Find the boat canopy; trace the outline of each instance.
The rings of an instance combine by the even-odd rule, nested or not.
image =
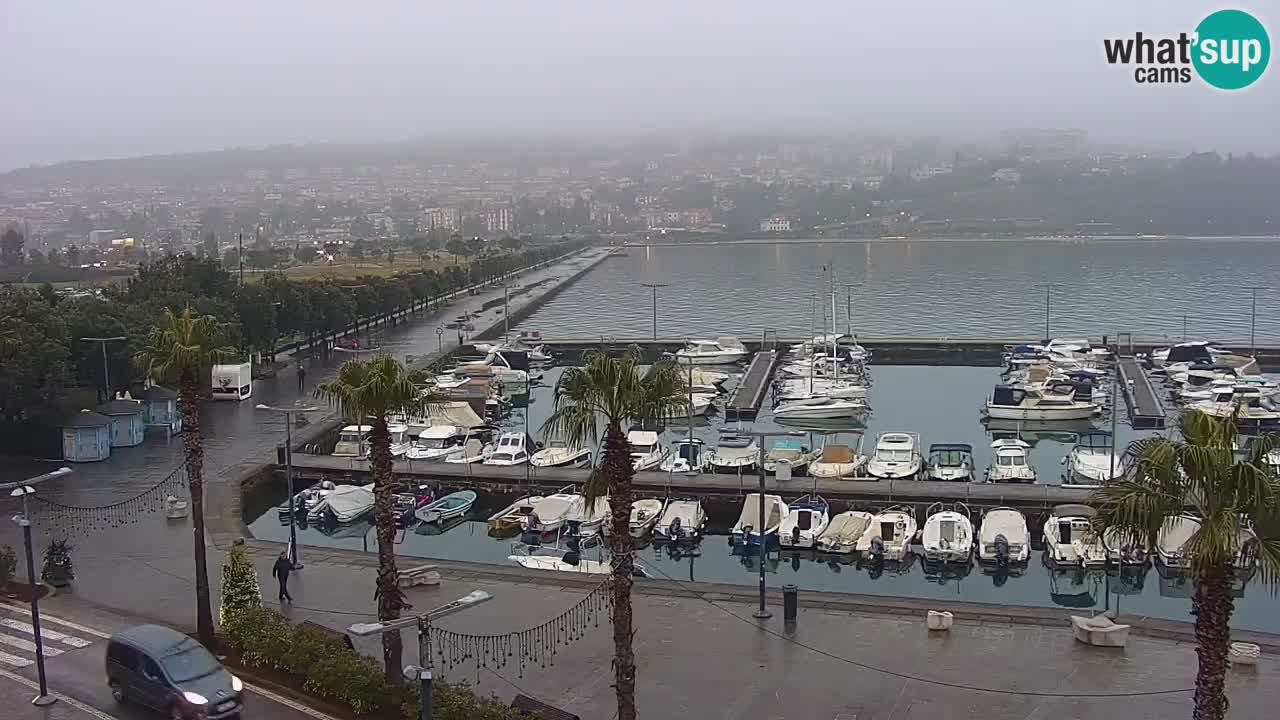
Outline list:
[[[427,419],[430,425],[456,426],[463,429],[472,428],[485,423],[466,401],[452,401],[438,404],[432,404],[428,406]]]
[[[1020,406],[1026,394],[1025,390],[1005,385],[997,385],[994,390],[991,403],[994,405],[1007,406]]]
[[[853,453],[851,448],[847,445],[833,444],[824,447],[822,453],[821,462],[828,464],[844,464],[853,462]]]
[[[1213,356],[1209,349],[1209,342],[1189,342],[1171,346],[1165,364],[1190,363],[1213,363]]]
[[[1064,504],[1055,506],[1051,513],[1056,517],[1060,518],[1071,517],[1081,517],[1092,518],[1097,516],[1097,511],[1093,507],[1082,504]]]

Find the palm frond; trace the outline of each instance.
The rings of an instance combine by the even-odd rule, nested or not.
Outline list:
[[[333,381],[317,385],[315,395],[335,406],[344,417],[358,423],[366,419],[384,420],[390,415],[402,413],[414,415],[424,414],[429,408],[445,401],[440,394],[428,391],[424,393],[413,381],[413,375],[398,361],[387,355],[380,355],[364,360],[351,360],[344,364]]]
[[[150,377],[161,382],[179,381],[185,378],[196,378],[213,365],[236,357],[236,350],[226,344],[226,329],[215,317],[210,315],[196,315],[190,306],[175,314],[171,308],[165,308],[159,324],[151,328],[143,345],[134,355],[134,363]]]

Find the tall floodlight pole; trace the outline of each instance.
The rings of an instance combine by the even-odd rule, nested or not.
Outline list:
[[[103,376],[104,392],[106,395],[106,401],[111,401],[111,389],[109,381],[109,368],[107,352],[107,343],[119,341],[122,342],[128,339],[123,336],[113,336],[111,337],[81,337],[80,340],[87,342],[96,342],[100,344],[103,364]]]
[[[657,292],[658,288],[667,287],[669,284],[659,283],[642,283],[642,286],[647,287],[652,289],[652,305],[653,309],[652,330],[653,340],[657,341],[658,337],[657,322]]]

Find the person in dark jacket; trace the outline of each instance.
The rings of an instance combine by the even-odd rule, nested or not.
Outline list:
[[[287,602],[292,603],[292,598],[288,591],[287,585],[289,575],[293,568],[286,551],[282,551],[274,565],[272,571],[272,576],[278,580],[279,586],[279,601],[282,603]]]
[[[297,366],[297,378],[298,392],[301,393],[305,390],[306,373],[306,369],[300,360]]]

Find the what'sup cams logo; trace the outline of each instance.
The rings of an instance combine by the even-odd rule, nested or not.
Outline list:
[[[1210,86],[1223,90],[1239,90],[1252,85],[1263,75],[1269,62],[1270,42],[1265,27],[1253,15],[1240,10],[1228,9],[1215,12],[1205,17],[1191,33],[1182,32],[1175,37],[1149,37],[1138,31],[1133,38],[1104,39],[1105,58],[1110,65],[1134,65],[1133,78],[1139,84],[1186,84],[1192,81],[1193,73]]]

